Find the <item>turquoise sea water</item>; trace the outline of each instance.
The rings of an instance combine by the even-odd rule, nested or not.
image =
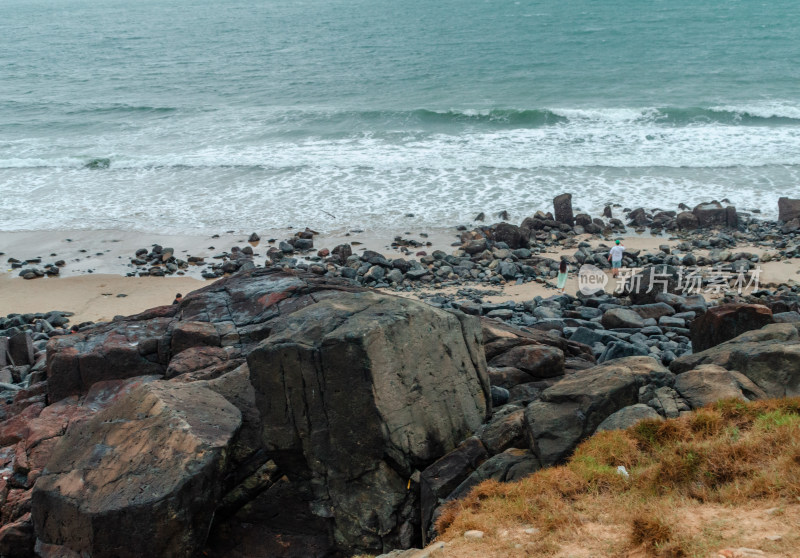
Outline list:
[[[577,206],[593,212],[608,202],[666,208],[725,196],[743,209],[758,208],[773,216],[779,195],[800,196],[800,4],[793,0],[704,2],[696,0],[442,1],[331,0],[279,1],[207,0],[1,0],[0,5],[0,230],[79,228],[117,228],[175,232],[261,229],[288,226],[385,228],[403,224],[431,226],[466,222],[479,211],[509,210],[514,220],[549,206],[554,194],[572,191]]]

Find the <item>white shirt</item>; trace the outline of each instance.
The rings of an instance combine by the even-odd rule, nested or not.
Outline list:
[[[610,253],[612,261],[618,261],[622,260],[625,248],[621,245],[617,245],[611,248]]]

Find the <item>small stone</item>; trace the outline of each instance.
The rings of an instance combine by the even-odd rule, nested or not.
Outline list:
[[[540,533],[540,529],[533,527],[529,528],[526,528],[524,531],[525,534],[531,535],[535,535]]]
[[[469,530],[464,533],[464,538],[469,539],[480,539],[484,537],[484,532],[477,530]]]

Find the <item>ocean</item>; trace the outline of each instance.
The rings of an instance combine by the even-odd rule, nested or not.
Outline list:
[[[677,204],[727,198],[741,209],[776,217],[778,196],[800,197],[800,3],[794,0],[712,2],[699,0],[436,0],[294,0],[2,0],[0,7],[0,231],[84,229],[113,229],[173,233],[243,231],[309,226],[321,231],[431,227],[468,223],[479,212],[508,210],[514,223],[539,209],[550,210],[554,195],[571,191],[576,208],[596,213],[607,203],[675,210]]]

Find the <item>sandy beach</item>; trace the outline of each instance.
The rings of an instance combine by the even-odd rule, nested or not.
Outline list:
[[[176,293],[186,294],[210,283],[200,277],[202,266],[190,266],[183,276],[153,277],[127,277],[135,268],[129,263],[138,248],[150,248],[155,244],[172,247],[183,257],[193,255],[209,259],[236,246],[247,246],[249,234],[224,232],[217,235],[164,235],[107,230],[103,231],[56,231],[0,232],[0,296],[0,314],[44,312],[58,310],[74,312],[71,323],[106,321],[117,315],[130,315],[158,305],[171,303]],[[458,239],[454,228],[421,231],[379,232],[341,231],[315,237],[315,248],[332,248],[339,244],[350,243],[355,254],[368,248],[396,258],[402,254],[390,245],[396,236],[415,240],[424,245],[417,249],[410,248],[412,257],[419,250],[430,252],[440,249],[450,253],[454,248],[450,245]],[[59,276],[25,280],[18,276],[19,269],[12,269],[8,258],[24,261],[40,257],[42,264],[65,260]],[[266,248],[292,235],[295,230],[258,230],[261,241],[253,244],[255,263],[263,265]],[[268,239],[278,239],[271,245]]]
[[[185,294],[204,286],[210,282],[200,278],[201,266],[190,266],[183,276],[153,277],[127,277],[135,268],[129,263],[138,248],[149,248],[155,244],[174,247],[176,254],[200,256],[209,259],[236,246],[247,246],[248,234],[226,232],[216,235],[162,235],[109,230],[105,231],[49,231],[0,233],[0,266],[0,315],[58,310],[74,312],[71,323],[107,321],[118,315],[130,315],[155,306],[171,303],[176,293]],[[340,231],[315,237],[315,250],[350,243],[354,253],[369,249],[384,254],[387,258],[410,257],[421,251],[430,254],[436,249],[452,254],[460,234],[456,227],[417,231]],[[487,302],[526,301],[538,296],[545,298],[558,293],[552,286],[540,282],[510,283],[501,286],[476,283],[466,286],[500,293],[483,297]],[[60,276],[28,280],[18,277],[18,270],[11,269],[8,258],[23,260],[41,257],[42,263],[65,260]],[[800,280],[800,262],[796,260],[761,263],[761,284],[791,284]],[[656,252],[660,245],[675,246],[680,240],[667,236],[629,235],[623,237],[623,244],[629,250]],[[257,231],[262,240],[253,244],[255,264],[262,265],[267,248],[292,235],[292,230]],[[552,248],[543,255],[554,259],[573,255],[579,242],[586,241],[595,247],[603,241],[589,235],[574,236],[568,247]],[[421,242],[424,246],[413,248],[405,255],[391,245],[396,236]],[[432,286],[398,295],[411,297],[436,292],[451,294],[464,287],[444,287],[440,289]],[[575,266],[572,267],[567,284],[567,292],[576,293],[578,286]],[[742,244],[735,249],[761,255],[768,250],[762,247]],[[606,290],[616,289],[616,282],[610,278]],[[696,250],[696,255],[705,255],[708,251]]]

